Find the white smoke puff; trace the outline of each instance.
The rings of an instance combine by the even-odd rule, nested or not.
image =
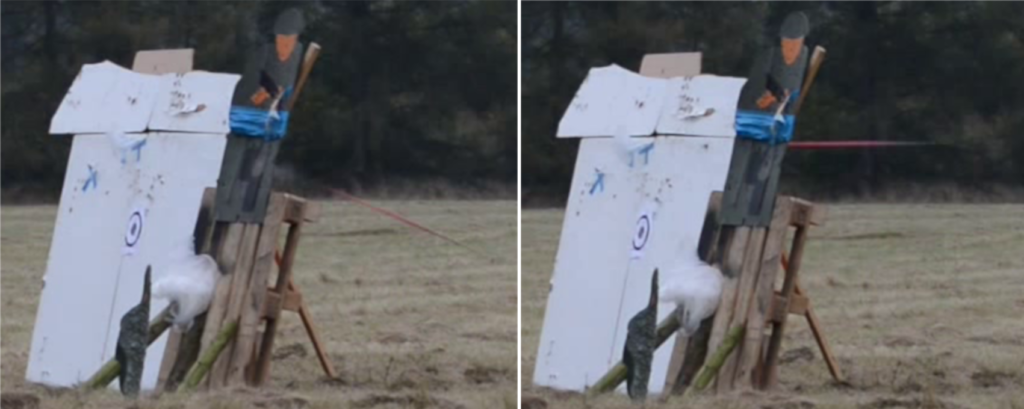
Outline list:
[[[171,255],[172,261],[165,274],[154,283],[152,292],[155,298],[166,299],[174,304],[172,318],[173,324],[181,331],[187,331],[191,326],[195,317],[206,311],[212,299],[220,273],[217,265],[213,258],[206,254],[196,255],[191,238]]]
[[[681,254],[668,268],[664,269],[663,283],[660,287],[659,296],[660,302],[675,303],[684,335],[691,336],[697,331],[702,321],[714,314],[717,308],[722,288],[723,277],[719,269],[704,262],[697,257],[696,248],[685,248],[677,254]]]

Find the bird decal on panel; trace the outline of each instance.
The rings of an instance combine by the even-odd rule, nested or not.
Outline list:
[[[140,390],[146,351],[148,344],[150,299],[151,275],[151,267],[147,266],[145,273],[143,293],[140,303],[131,309],[121,318],[119,334],[115,352],[115,358],[120,367],[119,378],[119,386],[123,395],[133,397],[138,396]]]
[[[182,246],[177,254],[171,255],[174,259],[166,274],[156,281],[153,290],[154,297],[170,301],[173,305],[170,318],[176,329],[182,332],[188,331],[194,323],[195,317],[206,311],[213,297],[220,274],[219,268],[213,258],[205,254],[195,254],[193,241],[190,237],[187,245]]]
[[[648,384],[652,367],[653,356],[656,345],[658,290],[658,270],[656,269],[652,276],[650,297],[647,306],[639,312],[629,321],[627,336],[623,353],[623,362],[627,371],[626,380],[627,392],[631,399],[639,403],[646,399]]]

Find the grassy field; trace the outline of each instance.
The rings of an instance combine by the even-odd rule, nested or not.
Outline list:
[[[379,203],[486,253],[480,256],[346,202],[325,202],[321,220],[305,229],[295,268],[297,283],[302,289],[341,379],[326,381],[297,315],[287,314],[280,328],[269,386],[259,390],[229,390],[185,396],[147,397],[134,406],[114,392],[53,391],[25,383],[24,377],[42,278],[45,269],[56,206],[4,206],[2,214],[2,392],[26,392],[40,397],[43,408],[194,408],[275,408],[396,407],[495,408],[515,406],[517,341],[516,206],[515,201],[392,201]]]
[[[867,408],[1024,408],[1024,205],[839,205],[830,207],[828,225],[812,230],[802,270],[801,283],[808,294],[851,386],[834,385],[804,319],[790,319],[783,346],[779,388],[773,392],[698,398],[690,402],[673,399],[667,405],[650,402],[647,407]],[[627,397],[607,395],[590,399],[571,393],[562,393],[531,386],[535,358],[561,225],[562,210],[523,211],[522,232],[522,324],[524,400],[544,400],[552,407],[585,408],[628,407]]]

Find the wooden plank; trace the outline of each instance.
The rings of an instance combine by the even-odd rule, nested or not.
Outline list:
[[[237,322],[244,307],[244,302],[250,283],[250,278],[253,273],[253,259],[258,242],[265,227],[257,224],[247,224],[244,231],[241,246],[237,257],[239,258],[234,271],[233,285],[227,303],[227,307],[224,317],[224,322]],[[219,388],[227,384],[225,378],[227,374],[233,350],[238,346],[237,338],[228,343],[226,350],[213,364],[208,377],[208,385],[213,388]]]
[[[790,300],[788,313],[798,315],[804,315],[810,307],[810,303],[808,298],[800,295],[794,292],[794,293]]]
[[[745,339],[741,348],[735,379],[743,390],[760,384],[754,380],[757,364],[761,357],[764,334],[765,319],[771,306],[772,297],[779,265],[779,260],[789,225],[791,207],[789,198],[777,198],[771,224],[768,231],[757,271],[759,277],[754,292],[746,325]]]
[[[303,306],[303,298],[301,293],[289,290],[283,296],[272,289],[268,288],[264,298],[262,318],[276,318],[280,317],[282,311],[289,311],[298,313]]]
[[[749,313],[749,307],[757,285],[758,273],[761,263],[761,254],[764,247],[764,240],[767,229],[761,228],[750,228],[750,237],[744,253],[744,260],[737,288],[736,304],[730,326],[746,326],[747,317]],[[731,354],[726,360],[719,374],[717,384],[719,392],[729,391],[733,389],[739,354],[742,350],[742,340],[737,354]]]
[[[746,247],[750,237],[750,229],[746,227],[729,227],[722,232],[726,234],[732,234],[723,254],[725,262],[721,269],[724,275],[722,295],[714,317],[714,323],[708,345],[708,350],[718,350],[729,328],[735,308],[738,288],[740,271]]]
[[[276,283],[274,289],[278,292],[284,292],[292,275],[292,267],[295,259],[303,225],[300,223],[289,226]],[[255,387],[264,384],[269,377],[269,370],[274,341],[279,319],[268,319],[265,328],[254,375]],[[274,249],[270,249],[266,254],[268,273],[274,256]],[[259,313],[262,309],[257,309],[252,313]],[[258,293],[265,294],[265,290]]]
[[[168,334],[168,338],[161,363],[157,384],[159,388],[163,388],[163,386],[167,384],[168,377],[176,359],[177,359],[179,349],[181,345],[182,335],[180,332],[171,330]]]
[[[322,208],[321,203],[309,200],[306,200],[306,209],[304,213],[304,222],[310,223],[314,223],[318,221],[322,212]]]
[[[730,167],[727,176],[719,217],[719,223],[723,225],[737,226],[742,224],[743,216],[739,211],[741,198],[741,189],[750,161],[752,150],[755,142],[743,139],[736,139],[734,143],[733,150],[730,161]]]
[[[286,203],[283,218],[285,222],[292,224],[302,223],[305,219],[305,213],[307,206],[307,201],[302,198],[288,194],[285,194]]]
[[[214,340],[210,347],[206,350],[189,371],[185,379],[184,384],[183,391],[188,392],[193,391],[199,384],[215,362],[219,361],[219,357],[223,352],[226,347],[234,337],[238,328],[238,323],[233,321],[225,325],[223,330]]]
[[[233,386],[238,385],[245,381],[245,369],[250,361],[255,344],[255,336],[262,319],[263,305],[266,296],[267,284],[273,264],[281,226],[284,214],[291,200],[283,194],[276,193],[271,195],[263,226],[253,259],[252,272],[242,306],[239,333],[235,342],[236,346],[231,354],[230,363],[226,376],[227,384]],[[273,330],[268,328],[268,332]]]
[[[720,370],[733,350],[738,346],[745,330],[745,326],[739,325],[730,329],[727,334],[720,347],[716,349],[714,354],[706,360],[707,362],[698,375],[692,387],[688,389],[684,397],[689,397],[696,393],[701,391],[707,387],[713,377],[717,379],[721,377]]]
[[[674,388],[677,383],[684,364],[685,352],[687,348],[689,337],[684,337],[681,333],[677,333],[676,335],[672,353],[670,359],[662,395],[666,396],[674,392]],[[674,311],[673,314],[676,315],[678,311]]]
[[[806,200],[794,198],[789,198],[793,203],[794,209],[791,224],[795,226],[824,226],[827,216],[827,207],[815,204]]]
[[[214,257],[218,263],[222,276],[218,281],[214,296],[208,309],[205,325],[200,341],[200,353],[206,350],[220,332],[228,308],[228,304],[236,277],[234,273],[238,262],[238,255],[242,242],[243,235],[247,225],[235,223],[219,223],[219,227],[225,230],[220,248],[216,250]]]
[[[697,332],[689,338],[682,359],[682,366],[679,370],[677,375],[673,379],[675,382],[671,389],[665,390],[677,395],[684,392],[690,385],[704,364],[708,352],[708,344],[714,320],[713,316],[703,320]],[[669,396],[666,392],[665,397]]]
[[[762,388],[769,389],[774,387],[777,383],[777,369],[778,356],[783,338],[788,314],[783,314],[778,322],[771,323],[772,331],[767,348],[761,383]],[[790,252],[791,256],[789,267],[786,272],[781,293],[782,298],[787,301],[792,297],[802,260],[803,253],[807,237],[807,227],[799,226],[796,231]],[[782,311],[788,311],[788,304],[784,301],[784,305],[780,306]]]

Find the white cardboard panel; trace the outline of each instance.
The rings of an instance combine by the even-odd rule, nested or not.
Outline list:
[[[632,168],[623,157],[621,144],[610,138],[588,138],[581,142],[558,250],[533,379],[535,384],[565,390],[584,391],[621,359],[629,319],[647,304],[650,288],[650,277],[655,267],[668,266],[684,239],[696,246],[711,191],[723,189],[734,141],[726,138],[634,137]],[[656,353],[649,388],[652,393],[661,392],[672,348],[663,347]],[[652,214],[652,224],[641,258],[634,258],[633,240],[637,215]],[[670,313],[671,305],[659,304],[659,321]],[[672,337],[666,345],[675,343]]]
[[[50,134],[102,133],[115,131],[126,132],[140,132],[146,129],[159,86],[159,77],[130,71],[108,61],[100,63],[84,65],[60,105],[51,122]]]
[[[240,75],[203,72],[192,72],[184,74],[166,74],[160,77],[160,87],[149,124],[150,130],[211,133],[226,134],[230,132],[228,120],[234,88],[240,79]]]
[[[659,117],[664,96],[666,80],[641,76],[616,65],[606,67],[592,68],[560,121],[557,137],[570,137],[609,136],[624,134],[631,136],[648,136],[653,134]]]
[[[204,188],[216,185],[226,140],[225,134],[144,133],[145,144],[122,164],[122,150],[106,135],[75,135],[65,178],[35,325],[26,376],[27,380],[49,385],[68,387],[85,380],[114,355],[121,316],[140,301],[145,266],[153,265],[154,282],[166,269],[171,251],[192,235]],[[166,339],[166,335],[148,349],[143,379],[143,389],[154,389]],[[136,209],[144,209],[146,216],[135,252],[129,255],[123,252],[129,215]],[[167,303],[154,301],[151,306],[151,316],[155,316]],[[94,182],[88,182],[94,172]]]
[[[692,135],[726,137],[735,137],[735,118],[739,94],[746,80],[742,78],[723,77],[708,75],[701,75],[690,77],[671,78],[668,83],[669,91],[656,130],[659,135]]]
[[[592,69],[567,109],[559,124],[557,137],[563,138],[576,137],[647,136],[655,134],[701,136],[735,137],[734,120],[739,93],[746,79],[708,75],[667,79],[646,77],[614,65]]]

